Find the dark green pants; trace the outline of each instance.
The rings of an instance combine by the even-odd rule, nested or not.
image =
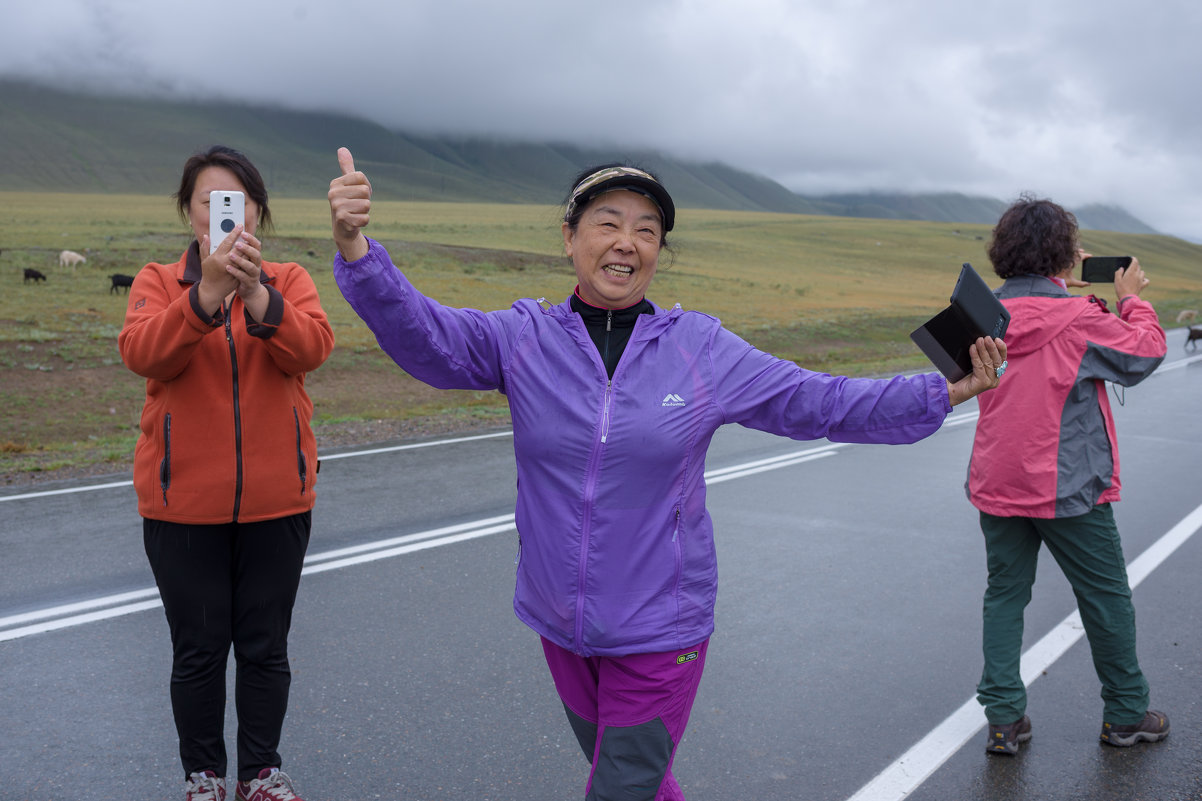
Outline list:
[[[1104,702],[1103,719],[1120,726],[1141,721],[1148,707],[1148,685],[1137,662],[1135,617],[1120,539],[1109,504],[1100,504],[1084,515],[1057,519],[1002,517],[979,513],[986,546],[989,579],[983,606],[983,638],[984,668],[977,695],[991,724],[1009,724],[1024,716],[1028,697],[1020,674],[1024,610],[1030,600],[1040,545],[1045,543],[1073,588],[1090,647]]]

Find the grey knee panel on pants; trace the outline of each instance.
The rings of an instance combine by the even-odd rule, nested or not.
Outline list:
[[[596,748],[597,725],[586,720],[573,712],[565,703],[564,710],[575,735],[586,757],[591,765]]]
[[[569,711],[568,715],[583,749],[591,738],[594,745],[590,758],[595,752],[591,785],[585,801],[653,801],[669,769],[675,745],[661,717],[639,725],[625,727],[607,726],[602,728],[599,747],[596,746],[597,727],[580,718]]]

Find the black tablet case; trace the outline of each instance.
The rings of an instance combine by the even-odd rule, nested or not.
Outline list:
[[[972,371],[969,347],[978,337],[989,336],[1001,339],[1007,330],[1010,314],[968,262],[964,263],[951,297],[949,306],[910,334],[911,338],[944,376],[951,382],[958,381]]]

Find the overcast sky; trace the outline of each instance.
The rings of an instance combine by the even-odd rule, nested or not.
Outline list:
[[[1202,47],[1202,5],[1194,0],[648,0],[401,0],[317,2],[289,0],[178,4],[156,0],[41,0],[6,5],[0,32],[0,74],[184,98],[237,99],[311,110],[349,112],[403,130],[649,148],[687,159],[716,160],[768,176],[803,194],[864,190],[955,191],[1010,200],[1027,190],[1071,206],[1094,202],[1118,204],[1158,230],[1202,240]]]

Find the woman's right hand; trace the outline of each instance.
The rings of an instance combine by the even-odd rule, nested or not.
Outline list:
[[[1131,263],[1127,268],[1116,271],[1114,282],[1116,297],[1119,300],[1130,295],[1138,295],[1150,283],[1137,259],[1133,257]]]
[[[364,174],[355,170],[352,154],[346,147],[338,149],[337,154],[341,175],[331,181],[328,195],[331,211],[333,238],[344,260],[355,261],[366,255],[369,248],[361,229],[369,223],[372,190],[370,183]]]

